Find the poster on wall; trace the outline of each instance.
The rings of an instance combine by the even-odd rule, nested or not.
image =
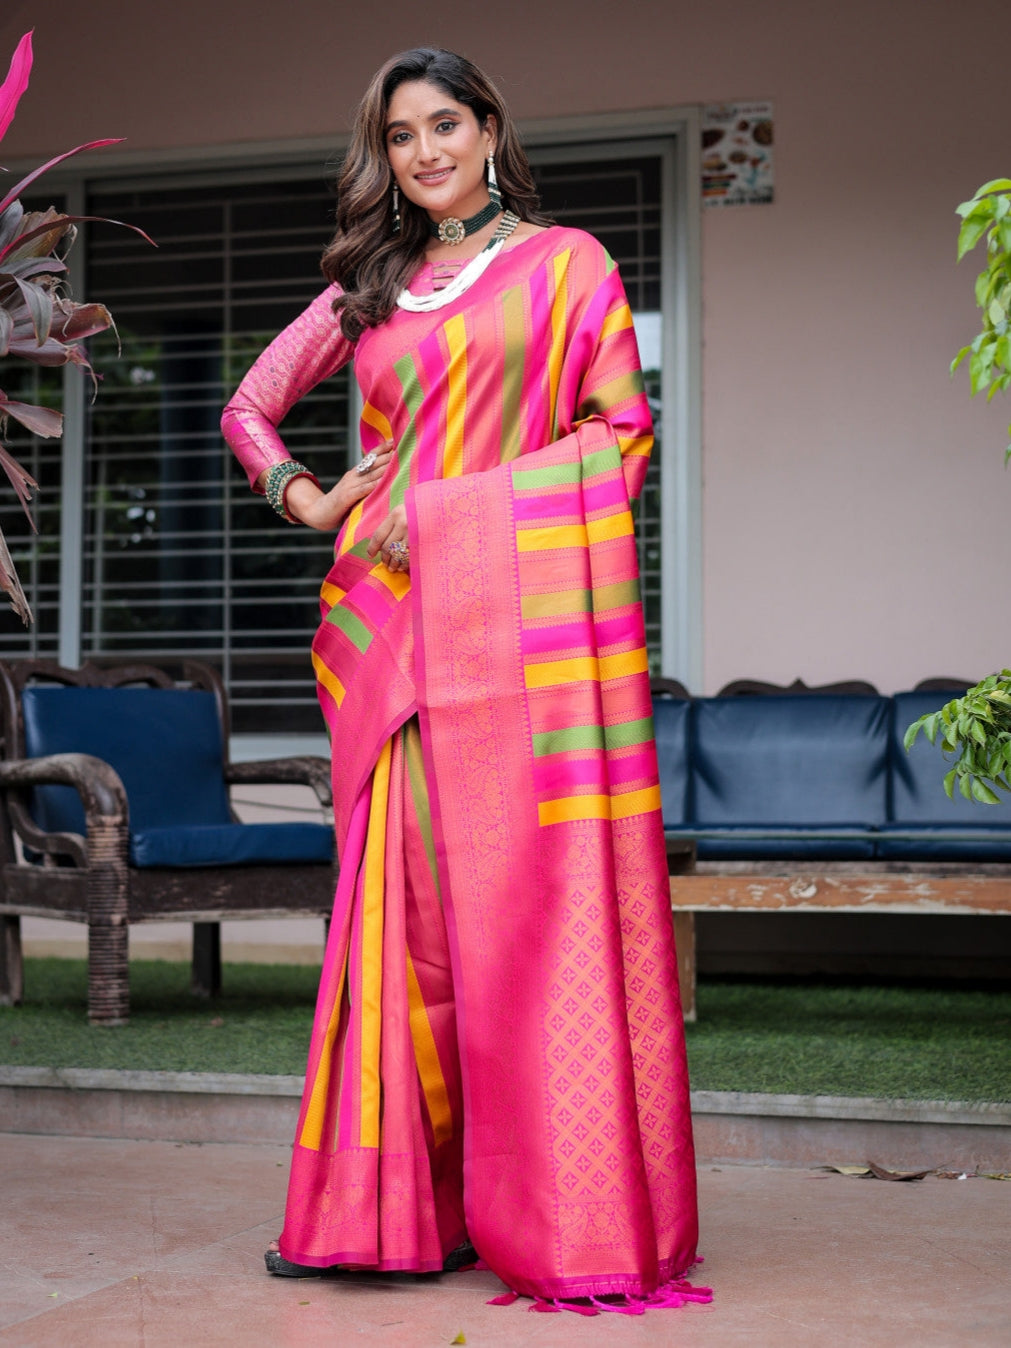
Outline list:
[[[767,204],[773,202],[773,106],[769,100],[706,105],[703,110],[702,127],[702,199],[706,207],[740,205]]]

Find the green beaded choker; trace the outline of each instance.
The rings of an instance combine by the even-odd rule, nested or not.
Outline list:
[[[438,223],[429,220],[429,231],[431,235],[452,246],[459,244],[468,236],[477,232],[489,223],[502,212],[501,204],[491,199],[484,208],[465,220],[450,216]]]

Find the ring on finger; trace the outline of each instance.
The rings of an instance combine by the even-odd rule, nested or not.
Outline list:
[[[388,544],[388,550],[393,558],[402,561],[407,561],[409,554],[409,549],[407,544],[399,540]]]
[[[356,467],[357,474],[364,476],[374,467],[377,457],[375,451],[370,451],[361,461]]]

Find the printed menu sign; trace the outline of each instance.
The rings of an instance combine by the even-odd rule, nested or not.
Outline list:
[[[773,202],[773,113],[771,101],[708,105],[703,109],[702,128],[702,197],[704,206],[763,204]]]

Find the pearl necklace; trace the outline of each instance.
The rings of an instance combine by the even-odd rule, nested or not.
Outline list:
[[[501,250],[506,240],[520,222],[518,217],[511,212],[506,212],[489,242],[482,251],[467,263],[453,280],[443,289],[424,296],[416,296],[407,288],[402,290],[397,299],[397,307],[412,312],[427,312],[439,309],[451,303],[469,289],[481,276]]]

